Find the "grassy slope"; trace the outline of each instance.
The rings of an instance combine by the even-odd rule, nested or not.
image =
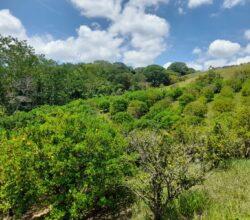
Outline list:
[[[208,194],[211,199],[210,205],[206,211],[202,214],[202,219],[206,220],[214,220],[221,219],[219,220],[239,219],[241,220],[250,219],[250,160],[240,160],[238,161],[233,161],[232,166],[227,170],[218,170],[212,173],[205,182],[201,188],[208,192]],[[200,216],[196,216],[198,220]]]
[[[183,216],[179,218],[184,220],[189,219],[193,219],[197,220],[201,219],[206,220],[246,220],[250,219],[250,160],[236,160],[232,162],[229,168],[222,170],[216,170],[212,172],[202,186],[199,186],[192,189],[189,191],[201,191],[206,193],[208,200],[206,205],[200,204],[199,207],[205,207],[203,211],[198,214],[188,218]],[[144,204],[140,203],[133,208],[132,220],[143,220],[148,219],[149,213],[150,213],[148,209]],[[176,217],[169,218],[172,220],[177,220]],[[196,204],[195,200],[193,200],[193,204]]]

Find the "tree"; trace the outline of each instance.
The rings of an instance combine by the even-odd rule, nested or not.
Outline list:
[[[195,142],[187,144],[179,143],[176,142],[172,139],[166,136],[161,136],[158,131],[157,133],[151,131],[140,131],[132,133],[130,137],[130,143],[133,150],[137,152],[138,158],[137,163],[139,164],[137,177],[128,182],[128,183],[131,188],[148,206],[152,212],[155,220],[159,220],[164,219],[164,212],[168,205],[182,193],[193,186],[201,183],[204,178],[206,172],[209,168],[209,163],[205,162],[205,146],[204,142]]]
[[[143,71],[146,77],[147,82],[150,82],[153,87],[157,87],[161,85],[161,84],[166,85],[168,85],[170,83],[170,79],[167,73],[166,73],[164,68],[160,66],[156,65],[150,65],[150,66],[145,67]]]
[[[13,112],[17,110],[22,109],[30,108],[28,105],[33,102],[33,95],[35,91],[34,79],[36,75],[37,71],[37,67],[39,63],[39,58],[35,54],[33,48],[27,45],[26,41],[19,41],[15,38],[9,37],[4,37],[0,36],[0,83],[2,88],[4,92],[4,98],[5,103],[3,103],[7,109],[8,112]]]
[[[195,70],[190,68],[188,68],[186,64],[182,62],[175,62],[171,64],[167,69],[175,72],[182,76],[187,74],[195,72]]]

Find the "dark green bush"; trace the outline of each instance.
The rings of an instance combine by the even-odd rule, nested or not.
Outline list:
[[[104,113],[105,113],[109,112],[110,108],[110,102],[106,100],[102,101],[99,103],[99,109]]]
[[[134,120],[133,118],[129,113],[125,112],[120,112],[116,113],[116,114],[112,116],[112,120],[117,123],[121,124],[133,122]]]
[[[183,90],[181,88],[177,87],[175,88],[171,88],[171,89],[168,94],[173,100],[177,100],[177,98],[178,98],[183,94]]]
[[[243,97],[244,96],[250,96],[250,79],[248,80],[243,84],[242,89],[242,93],[241,91]]]
[[[181,96],[180,96],[178,100],[179,100],[180,106],[184,107],[189,103],[195,100],[195,98],[192,94],[186,93],[185,93]]]
[[[214,96],[214,90],[210,85],[209,87],[205,87],[202,91],[202,93],[206,99],[207,102],[211,102],[213,100]]]
[[[125,99],[121,97],[122,98],[115,99],[112,103],[110,109],[111,114],[113,115],[119,112],[125,112],[127,109],[128,105],[128,101]]]

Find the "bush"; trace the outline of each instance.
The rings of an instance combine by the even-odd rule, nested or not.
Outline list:
[[[175,112],[170,109],[166,109],[166,110],[161,112],[156,115],[153,119],[158,128],[169,129],[180,119],[180,116]]]
[[[224,86],[221,91],[220,94],[220,95],[224,97],[233,98],[234,97],[234,93],[233,89],[229,86]]]
[[[195,98],[192,94],[186,93],[185,93],[181,96],[180,96],[178,100],[179,100],[180,106],[184,107],[189,103],[195,100]]]
[[[214,90],[210,85],[209,87],[205,87],[202,91],[202,93],[206,99],[207,102],[211,102],[213,100],[214,96]]]
[[[178,98],[183,94],[183,90],[181,88],[177,87],[178,88],[173,88],[169,91],[168,95],[174,100],[178,100],[176,99]]]
[[[250,79],[248,80],[243,84],[242,91],[242,96],[250,96]]]
[[[242,80],[238,78],[234,78],[232,79],[231,79],[227,81],[227,85],[231,87],[233,90],[233,91],[237,93],[238,91],[239,93],[242,88]]]
[[[119,98],[117,99],[112,102],[110,110],[112,115],[113,115],[119,112],[125,112],[127,109],[128,105],[128,101],[126,99],[122,98]]]
[[[99,103],[99,109],[104,113],[105,113],[109,112],[110,108],[110,102],[106,100],[102,101]]]
[[[133,118],[129,113],[125,112],[119,112],[117,113],[116,114],[112,116],[112,120],[115,122],[120,124],[129,123],[135,120]]]
[[[131,174],[131,167],[127,161],[128,157],[126,154],[126,143],[124,139],[112,125],[106,120],[97,116],[84,111],[78,112],[75,103],[66,107],[46,108],[40,109],[27,113],[21,113],[5,120],[5,127],[10,127],[9,123],[18,116],[26,120],[26,123],[19,123],[15,119],[12,125],[13,129],[6,130],[6,135],[1,139],[0,149],[1,153],[0,158],[0,175],[1,179],[0,198],[0,213],[7,214],[8,210],[12,210],[16,219],[21,219],[23,214],[34,209],[40,210],[51,205],[52,210],[49,215],[49,219],[86,219],[89,215],[95,213],[97,209],[101,212],[107,212],[111,210],[118,213],[118,209],[126,207],[132,201],[130,192],[127,188],[121,187],[126,176]]]
[[[216,111],[220,113],[232,111],[235,105],[233,100],[232,98],[224,97],[219,96],[219,97],[216,98],[213,104],[213,110]]]
[[[202,118],[204,118],[207,112],[207,107],[203,100],[199,100],[192,102],[186,105],[185,109],[184,110],[184,114],[190,115],[192,116],[196,116]]]
[[[147,104],[144,102],[136,100],[132,101],[131,101],[128,107],[128,110],[127,110],[129,114],[136,118],[139,118],[145,114],[148,110]]]

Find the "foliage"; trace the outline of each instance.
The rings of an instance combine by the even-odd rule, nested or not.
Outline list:
[[[166,73],[164,68],[160,66],[156,65],[153,65],[146,67],[143,71],[146,77],[146,80],[151,83],[151,84],[153,87],[157,87],[161,85],[161,84],[166,85],[167,85],[171,82],[170,81],[168,74]]]
[[[250,80],[248,80],[243,84],[242,91],[242,96],[250,96]]]
[[[62,108],[40,109],[31,112],[18,115],[19,118],[23,117],[22,121],[15,121],[16,116],[8,118],[2,122],[2,128],[12,127],[13,129],[5,131],[1,139],[0,174],[1,181],[0,186],[0,213],[7,213],[10,209],[17,219],[34,207],[51,207],[50,219],[58,218],[75,219],[81,219],[94,214],[96,210],[113,211],[123,208],[132,201],[128,190],[122,187],[125,176],[131,175],[131,167],[128,162],[129,158],[126,154],[126,143],[123,137],[112,126],[106,119],[95,116],[92,112],[88,113],[88,107],[77,104]],[[79,112],[79,108],[86,109]],[[119,197],[115,196],[119,193]]]
[[[185,75],[187,74],[194,73],[195,71],[194,69],[190,68],[188,68],[186,64],[182,62],[175,62],[171,64],[168,68],[168,70],[170,70],[177,73],[181,75]]]
[[[134,100],[129,103],[128,110],[127,110],[129,114],[136,118],[139,118],[145,114],[148,110],[147,104],[144,102],[136,100]]]
[[[126,99],[122,98],[117,98],[119,99],[115,99],[111,104],[111,110],[110,108],[111,114],[115,114],[119,112],[123,112],[127,110],[128,105],[128,101]]]
[[[134,191],[148,206],[154,215],[154,219],[163,219],[164,211],[173,200],[177,198],[184,191],[202,182],[206,169],[202,159],[205,156],[201,149],[199,154],[195,149],[199,146],[201,148],[206,147],[194,143],[185,145],[181,143],[177,143],[167,137],[162,137],[155,132],[147,131],[142,131],[131,134],[131,146],[138,154],[138,162],[140,166],[138,170],[137,178],[128,183]],[[190,153],[193,149],[198,153],[194,154]]]

